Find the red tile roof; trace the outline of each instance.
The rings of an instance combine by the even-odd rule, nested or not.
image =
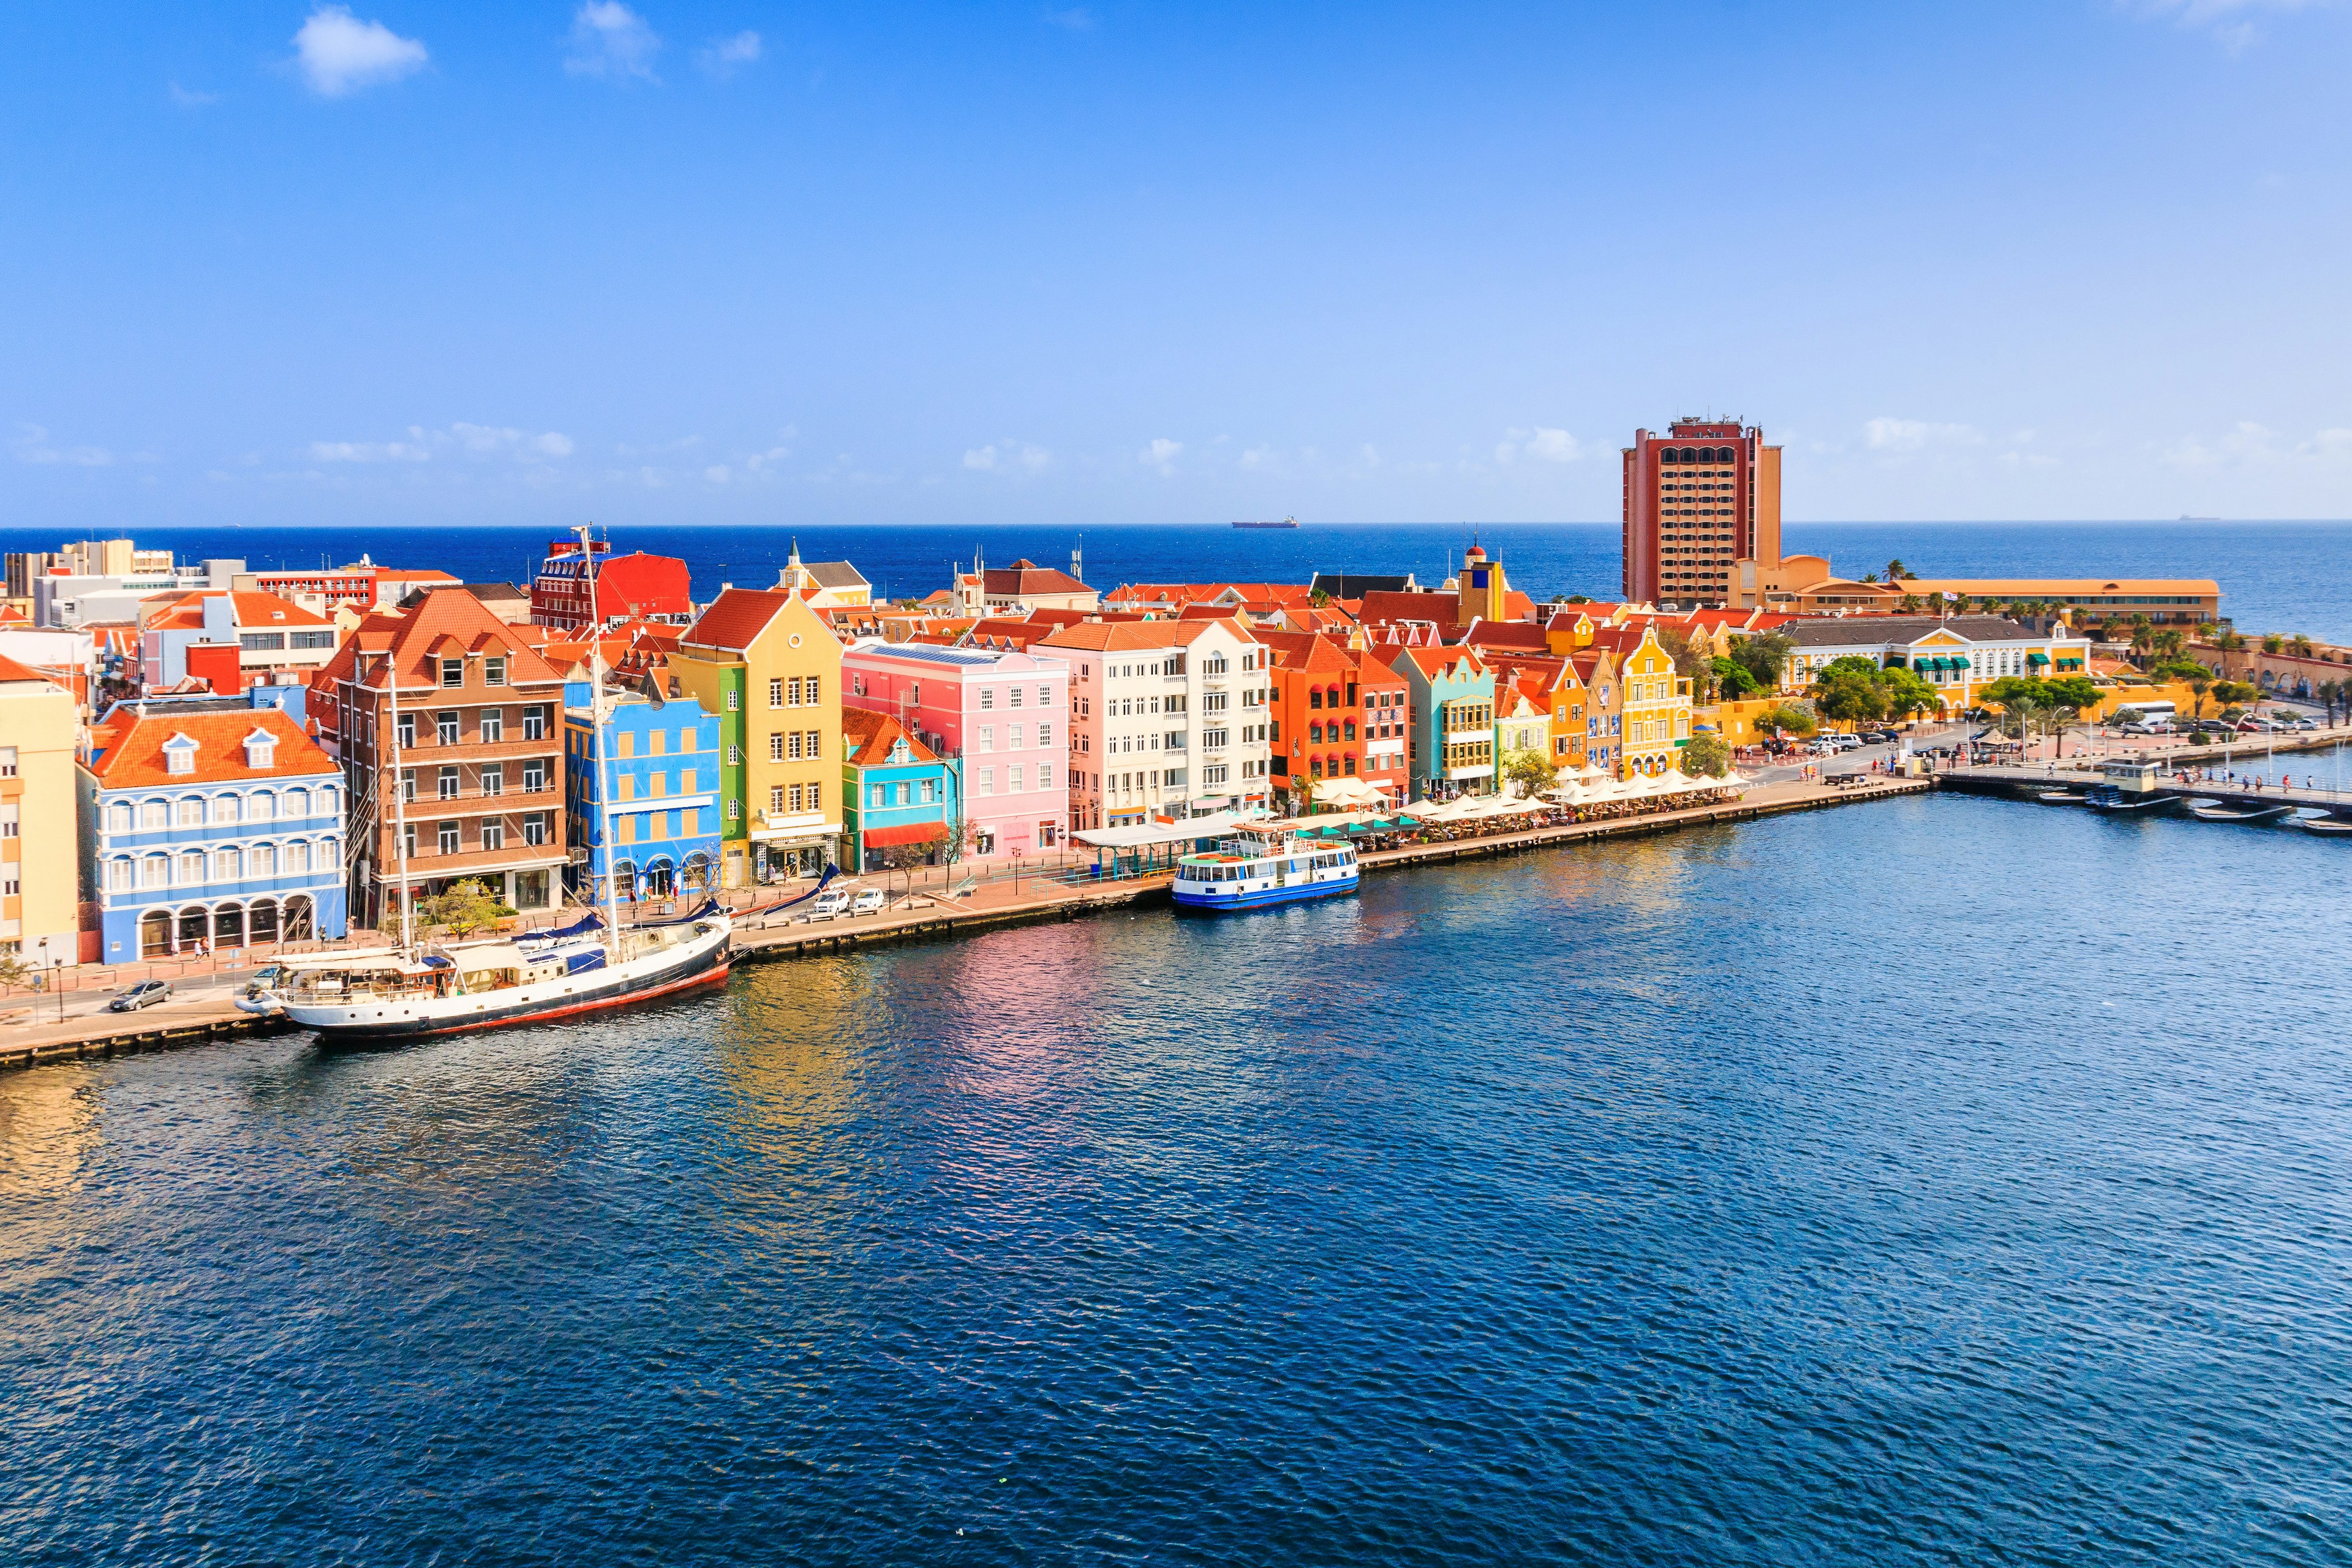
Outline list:
[[[866,766],[887,764],[892,747],[902,739],[909,746],[911,763],[933,763],[939,759],[916,735],[907,730],[894,715],[863,710],[845,708],[841,712],[848,758],[853,764]]]
[[[288,713],[271,708],[201,711],[174,710],[173,705],[157,705],[142,719],[133,704],[120,707],[93,734],[89,770],[101,787],[111,789],[336,774],[338,766],[309,739]],[[183,734],[197,744],[194,772],[173,774],[166,765],[164,744]],[[272,766],[264,770],[247,767],[245,741],[258,728],[277,741]]]
[[[464,588],[442,588],[431,593],[413,610],[373,612],[342,642],[332,659],[311,679],[312,689],[332,697],[338,683],[352,679],[359,652],[392,654],[404,689],[415,685],[437,686],[437,671],[432,668],[433,650],[450,641],[466,649],[488,634],[481,647],[504,648],[509,658],[508,679],[511,685],[548,684],[562,679],[517,628],[506,625]],[[382,689],[384,684],[383,661],[372,659],[359,683],[364,689]]]
[[[49,678],[41,672],[4,655],[0,655],[0,682],[48,681]]]
[[[687,633],[684,640],[688,645],[718,647],[740,652],[748,649],[793,596],[789,592],[731,588],[724,591]]]

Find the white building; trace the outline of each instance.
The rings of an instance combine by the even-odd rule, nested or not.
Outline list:
[[[1269,792],[1269,652],[1239,622],[1214,620],[1071,624],[1034,645],[1034,651],[1056,655],[1071,662],[1069,789],[1072,829],[1139,825],[1157,817],[1175,819],[1266,803]]]

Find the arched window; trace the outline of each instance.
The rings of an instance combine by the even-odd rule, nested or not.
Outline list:
[[[151,855],[141,861],[141,887],[151,889],[168,887],[170,883],[170,860],[163,855]]]
[[[1671,465],[1678,462],[1678,457],[1676,451],[1672,448],[1663,448],[1660,452],[1660,463]]]
[[[307,818],[310,814],[310,799],[309,792],[304,789],[297,788],[288,792],[285,797],[285,816],[289,818]]]
[[[262,844],[252,847],[247,853],[247,875],[256,879],[270,879],[278,874],[278,847],[271,844]]]
[[[108,861],[107,887],[109,890],[129,890],[134,886],[135,879],[134,862],[124,856]]]
[[[110,833],[126,833],[131,831],[134,825],[135,814],[131,803],[117,801],[109,804],[107,810],[107,826]]]
[[[289,875],[308,873],[310,868],[310,844],[306,840],[298,840],[285,846],[281,873]]]
[[[1345,721],[1343,727],[1345,740],[1351,742],[1357,739],[1357,723],[1352,718]]]
[[[1319,779],[1324,776],[1324,770],[1322,758],[1318,755],[1310,759],[1310,770],[1313,777]]]
[[[204,826],[205,819],[205,804],[201,796],[185,796],[177,801],[175,810],[176,825],[184,827]]]
[[[1357,765],[1358,760],[1355,753],[1350,752],[1346,755],[1344,759],[1346,775],[1352,776],[1356,775],[1358,769]]]
[[[140,924],[140,952],[142,957],[150,958],[166,956],[172,952],[172,920],[168,910],[149,910],[142,917]]]
[[[246,942],[245,912],[241,905],[225,904],[215,908],[213,914],[215,948],[225,950],[242,947]]]
[[[215,798],[213,805],[213,819],[216,824],[230,825],[242,821],[244,816],[243,798],[236,795],[225,795]]]
[[[273,792],[263,791],[249,796],[249,821],[261,822],[275,820],[277,816],[277,797]]]
[[[1320,710],[1323,705],[1323,698],[1322,688],[1309,688],[1309,706],[1311,710]]]
[[[169,802],[159,798],[147,800],[141,805],[141,826],[143,830],[162,829],[169,826]]]
[[[316,797],[316,809],[319,815],[330,816],[337,816],[339,810],[337,791],[330,785],[318,790]]]
[[[279,919],[278,902],[270,898],[255,900],[249,909],[247,940],[254,943],[268,943],[279,941]]]
[[[280,941],[298,942],[315,940],[315,923],[312,901],[308,896],[296,896],[287,900],[283,910]]]

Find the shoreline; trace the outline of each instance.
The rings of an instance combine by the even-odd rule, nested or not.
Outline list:
[[[740,965],[828,956],[866,947],[961,939],[1021,926],[1076,920],[1119,910],[1169,905],[1171,876],[1158,875],[1077,891],[1048,882],[993,908],[965,908],[918,894],[927,908],[832,922],[738,928],[730,963]],[[1924,779],[1875,779],[1865,784],[1782,784],[1759,786],[1738,802],[1370,852],[1360,862],[1365,873],[1523,854],[1584,842],[1640,837],[1931,792],[1932,783]],[[25,1025],[35,1037],[0,1047],[0,1071],[169,1050],[243,1037],[295,1032],[283,1019],[250,1017],[222,1001],[193,1005],[173,1015],[98,1015],[61,1025]]]

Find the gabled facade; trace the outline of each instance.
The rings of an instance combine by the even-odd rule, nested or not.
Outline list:
[[[839,858],[844,830],[841,798],[842,646],[823,616],[797,595],[772,590],[728,589],[704,612],[667,659],[678,689],[720,719],[722,746],[722,886],[816,874]]]
[[[922,847],[926,864],[937,865],[958,857],[967,846],[954,842],[965,823],[960,763],[938,755],[893,715],[855,708],[845,709],[845,837],[859,858],[856,869],[878,870],[892,849]]]
[[[339,938],[345,933],[344,795],[337,766],[286,712],[232,698],[116,705],[94,731],[82,781],[90,838],[89,868],[100,926],[100,963],[116,963],[198,951],[229,952],[253,945]]]
[[[635,619],[682,626],[692,619],[689,574],[683,560],[638,552],[614,556],[607,541],[592,540],[584,553],[577,538],[552,540],[531,586],[528,619],[536,625],[572,634],[609,627]]]
[[[1674,658],[1657,641],[1654,623],[1643,623],[1640,639],[1624,652],[1621,668],[1624,700],[1622,753],[1618,766],[1621,775],[1664,773],[1673,766],[1676,752],[1689,741],[1693,721],[1691,682],[1676,674]]]
[[[521,912],[556,908],[567,856],[562,794],[562,679],[528,642],[526,631],[501,621],[459,586],[432,591],[413,609],[372,614],[362,621],[310,686],[310,716],[343,771],[353,844],[350,900],[355,919],[374,929],[397,929],[404,896],[420,901],[470,879]]]
[[[1405,681],[1410,692],[1408,763],[1415,789],[1420,798],[1448,798],[1462,795],[1492,794],[1496,786],[1496,679],[1476,653],[1469,648],[1423,646],[1396,647],[1390,659],[1390,668]]]
[[[1066,658],[1071,664],[1069,806],[1073,829],[1141,825],[1157,816],[1177,819],[1267,802],[1270,796],[1270,676],[1266,647],[1237,620],[1089,622],[1065,626],[1034,646],[1037,652]]]

